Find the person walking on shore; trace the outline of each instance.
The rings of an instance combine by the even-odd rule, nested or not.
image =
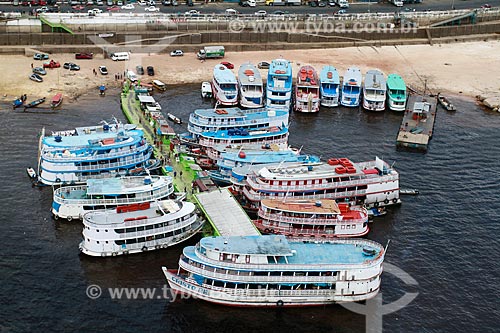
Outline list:
[[[31,63],[31,67],[33,70],[33,63]]]

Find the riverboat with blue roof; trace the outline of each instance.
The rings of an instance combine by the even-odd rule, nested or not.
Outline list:
[[[104,125],[79,127],[73,130],[57,132],[50,136],[45,136],[43,130],[40,139],[39,164],[39,181],[47,185],[70,184],[80,184],[91,178],[104,178],[136,173],[140,171],[144,172],[148,166],[153,166],[149,162],[153,149],[147,142],[141,129],[137,129],[135,125],[111,124]]]
[[[276,59],[272,61],[268,71],[266,97],[266,106],[270,108],[289,111],[290,109],[292,97],[292,65],[288,60],[282,59]]]
[[[125,177],[101,179],[89,179],[85,185],[60,187],[54,190],[52,207],[52,211],[54,218],[64,218],[68,220],[77,219],[81,219],[84,213],[91,210],[102,209],[115,208],[120,205],[136,204],[169,198],[174,192],[173,182],[172,177],[166,176],[148,176]]]
[[[323,67],[320,73],[320,82],[321,106],[332,107],[338,106],[339,102],[339,90],[340,82],[339,75],[335,67],[329,65]]]
[[[342,89],[341,96],[341,105],[349,107],[358,107],[360,103],[360,99],[362,80],[362,75],[360,69],[355,67],[348,68],[343,77]]]
[[[235,74],[229,69],[221,64],[219,64],[214,67],[214,70],[212,84],[213,95],[217,101],[221,105],[234,105],[238,104],[238,85]]]
[[[210,237],[201,239],[197,245],[185,247],[179,261],[179,269],[173,270],[162,267],[168,283],[177,294],[186,294],[206,301],[225,305],[255,307],[308,306],[368,300],[378,294],[380,287],[385,250],[379,243],[363,239],[345,239],[323,240],[299,239],[288,240],[282,235]]]

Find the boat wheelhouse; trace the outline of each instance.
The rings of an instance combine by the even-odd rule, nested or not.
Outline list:
[[[362,79],[362,75],[358,67],[354,67],[348,68],[343,77],[342,89],[341,98],[341,105],[349,107],[355,107],[359,106],[360,100],[361,87]]]
[[[243,110],[239,108],[233,108],[215,109],[211,109],[199,109],[190,114],[188,126],[188,131],[196,136],[208,131],[211,132],[234,129],[239,129],[252,130],[269,127],[278,126],[287,126],[290,114],[286,111],[280,110],[270,110],[263,108],[247,110]]]
[[[245,63],[240,66],[238,73],[238,80],[240,101],[240,105],[245,108],[260,108],[264,106],[264,98],[263,96],[264,92],[262,76],[256,66],[250,63]]]
[[[213,78],[212,82],[212,86],[213,94],[217,101],[221,105],[234,105],[238,104],[238,86],[236,78],[233,72],[222,64],[217,64],[214,68]]]
[[[203,82],[202,81],[201,90],[201,94],[202,98],[212,98],[212,90],[210,82],[205,82],[207,81]]]
[[[108,125],[79,127],[74,130],[62,131],[46,137],[43,130],[40,137],[39,160],[39,179],[42,183],[47,185],[84,183],[87,179],[112,177],[129,173],[133,173],[139,169],[143,171],[149,166],[149,162],[152,152],[152,147],[147,143],[142,130],[136,129],[136,125],[116,123]]]
[[[370,70],[366,72],[363,88],[363,106],[366,110],[375,111],[384,111],[385,109],[386,94],[387,86],[384,74],[378,70]]]
[[[288,237],[309,237],[322,238],[345,237],[359,237],[368,233],[368,213],[365,207],[350,207],[348,203],[337,203],[332,199],[328,199],[314,200],[310,199],[288,200],[286,197],[281,200],[277,199],[262,199],[258,213],[258,220],[254,221],[255,226],[262,232],[268,234],[282,234]]]
[[[323,67],[320,74],[320,84],[321,102],[321,106],[334,107],[339,105],[339,91],[340,81],[338,73],[335,67],[329,65]]]
[[[84,213],[90,210],[114,208],[120,205],[125,205],[149,202],[162,199],[167,198],[173,194],[174,190],[172,178],[167,176],[151,176],[147,176],[125,177],[101,179],[89,179],[86,185],[61,187],[54,190],[53,198],[52,211],[54,218],[64,218],[68,220],[77,219],[81,219]]]
[[[387,103],[390,110],[395,111],[405,111],[407,99],[407,90],[406,85],[403,79],[400,75],[396,74],[389,74],[387,80]]]
[[[253,165],[272,164],[290,162],[319,162],[319,157],[311,155],[299,155],[299,152],[288,148],[289,149],[275,151],[268,149],[261,149],[255,150],[241,149],[236,152],[222,152],[220,158],[217,162],[218,170],[209,172],[210,177],[215,181],[222,184],[227,185],[231,185],[231,179],[232,169],[235,167],[241,167],[247,165]]]
[[[270,108],[289,111],[290,110],[292,95],[292,65],[288,60],[282,59],[276,59],[272,61],[268,71],[266,97],[266,106]]]
[[[123,255],[167,248],[186,240],[196,234],[203,227],[203,221],[197,216],[195,204],[188,202],[169,200],[150,202],[119,206],[113,210],[98,210],[89,212],[83,215],[83,240],[79,246],[82,253],[92,256],[112,256]]]
[[[315,68],[309,65],[305,65],[307,66],[302,66],[297,74],[297,80],[295,90],[295,103],[294,110],[300,112],[318,112],[320,103],[320,84],[318,76]]]
[[[247,176],[245,186],[242,191],[242,205],[250,211],[255,211],[259,208],[261,200],[267,198],[288,199],[334,199],[340,202],[347,202],[357,205],[365,205],[369,207],[376,207],[400,203],[399,194],[399,174],[388,164],[377,157],[372,161],[354,163],[346,158],[337,159],[333,158],[326,163],[309,164],[302,166],[295,163],[267,166],[253,166]]]
[[[362,239],[352,239],[312,240],[306,239],[288,240],[282,235],[261,236],[208,237],[201,239],[197,245],[185,247],[179,261],[179,268],[175,270],[162,269],[170,286],[176,293],[185,294],[207,301],[225,305],[240,306],[307,306],[367,300],[375,296],[379,291],[385,251],[381,245],[373,241]]]

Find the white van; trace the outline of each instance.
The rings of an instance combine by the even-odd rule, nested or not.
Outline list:
[[[247,3],[249,7],[256,7],[256,0],[247,0]]]
[[[126,78],[130,80],[133,83],[137,82],[138,80],[136,75],[133,71],[129,70],[126,73]]]
[[[110,58],[114,61],[129,60],[130,58],[130,56],[129,52],[115,52],[110,55]]]

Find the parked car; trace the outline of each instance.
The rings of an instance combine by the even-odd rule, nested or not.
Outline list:
[[[171,4],[172,2],[172,6],[178,6],[178,4],[177,0],[172,0]]]
[[[200,12],[196,10],[190,10],[188,11],[187,12],[186,10],[185,15],[196,15],[200,14]]]
[[[240,0],[239,3],[240,6],[245,7],[249,7],[249,5],[248,1],[244,1]]]
[[[130,10],[136,9],[134,8],[136,7],[132,4],[129,4],[121,6],[121,9]]]
[[[43,13],[48,12],[48,7],[44,6],[43,7],[37,8],[36,11],[38,13]]]
[[[330,7],[334,7],[336,4],[335,0],[329,0],[328,3],[328,4]]]
[[[76,71],[80,70],[80,67],[77,65],[73,63],[64,63],[63,67],[66,69],[68,69],[72,71]]]
[[[36,53],[35,53],[33,57],[34,60],[47,60],[49,59],[49,55],[48,54]]]
[[[98,0],[96,3],[97,6],[103,6],[104,4],[105,3],[101,0]]]
[[[103,75],[108,75],[108,71],[106,66],[99,66],[99,72]]]
[[[324,1],[319,1],[318,3],[318,7],[326,7],[327,3]]]
[[[261,62],[259,62],[257,66],[260,69],[269,69],[270,65],[270,63],[265,61]]]
[[[109,11],[119,11],[120,9],[121,8],[115,5],[110,7],[109,8],[108,6],[106,10]]]
[[[260,10],[256,12],[255,11],[255,16],[266,16],[267,14],[268,13],[264,10]]]
[[[43,82],[43,78],[39,75],[35,73],[33,73],[28,77],[32,80],[36,82]]]
[[[148,4],[150,6],[156,6],[156,2],[154,0],[150,0]]]
[[[150,12],[158,12],[161,10],[157,7],[154,6],[150,6],[146,8],[145,7],[145,11]]]
[[[89,17],[90,16],[94,16],[98,14],[101,14],[103,11],[101,9],[97,8],[95,8],[88,10]]]
[[[137,65],[136,67],[136,71],[138,75],[144,75],[144,70],[142,66],[141,65]]]
[[[93,53],[76,53],[75,55],[75,59],[93,59]]]
[[[154,76],[154,67],[152,66],[148,66],[147,69],[147,74],[150,76]]]
[[[237,15],[240,13],[234,9],[230,8],[228,9],[226,9],[225,12],[226,15]]]
[[[117,6],[122,6],[124,4],[122,0],[118,0],[116,3]]]
[[[226,68],[230,69],[234,69],[234,65],[231,63],[226,61],[222,61],[224,62],[219,63],[225,66]]]
[[[146,6],[147,4],[148,3],[144,0],[140,0],[136,3],[141,6]]]
[[[107,0],[106,3],[107,6],[113,6],[114,4],[113,0]]]
[[[162,3],[162,5],[167,6],[171,5],[171,3],[172,5],[171,0],[163,0]]]
[[[183,56],[183,51],[181,50],[175,50],[170,52],[170,56]]]
[[[42,75],[46,75],[46,71],[41,67],[37,67],[33,68],[32,72],[36,74]]]
[[[43,63],[43,68],[58,68],[60,67],[60,63],[53,60],[49,61],[51,62],[47,62]]]
[[[493,7],[489,4],[485,4],[480,7],[483,9],[489,9]]]

